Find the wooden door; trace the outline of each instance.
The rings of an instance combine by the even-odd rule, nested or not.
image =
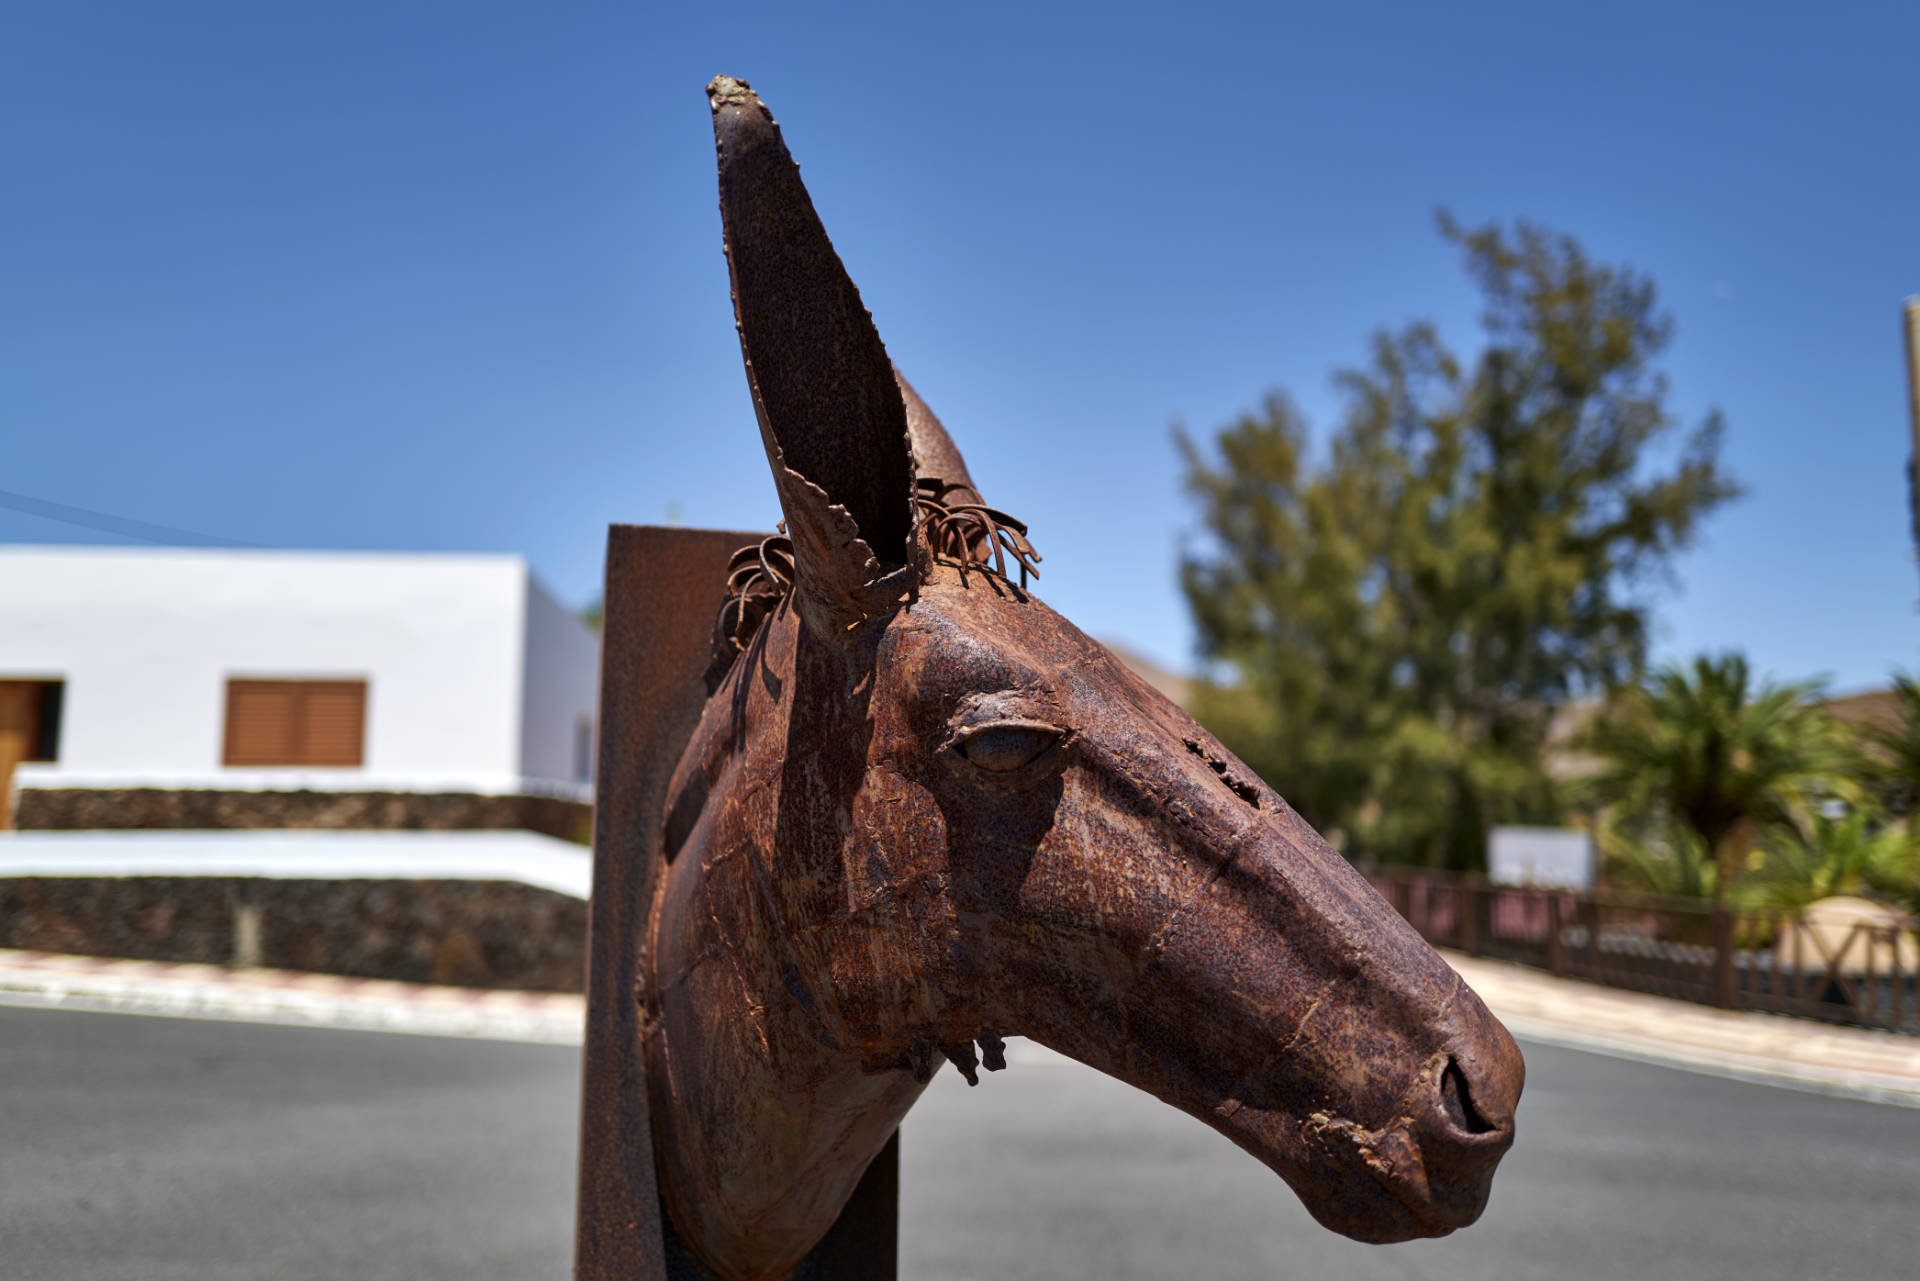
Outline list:
[[[13,818],[13,791],[16,766],[32,755],[38,732],[37,720],[39,683],[19,681],[0,681],[0,831],[11,827]]]

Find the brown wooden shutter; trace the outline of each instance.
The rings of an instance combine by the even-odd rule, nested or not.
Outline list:
[[[365,681],[294,681],[231,679],[227,685],[224,765],[245,767],[290,766],[355,767],[363,763],[366,686]]]
[[[239,680],[229,680],[227,690],[225,746],[223,761],[227,766],[255,766],[292,764],[297,696],[292,682]]]
[[[364,682],[306,682],[304,687],[299,746],[302,763],[317,766],[354,767],[362,765],[366,686]]]

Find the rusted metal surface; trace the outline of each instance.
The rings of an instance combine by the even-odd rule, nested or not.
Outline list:
[[[977,500],[970,484],[923,472],[917,481],[916,502],[920,527],[919,535],[936,563],[949,564],[961,570],[963,584],[968,567],[991,565],[998,577],[1007,578],[1007,557],[1011,554],[1019,571],[1021,588],[1027,587],[1030,577],[1039,577],[1038,563],[1042,558],[1028,539],[1026,524]]]
[[[646,921],[661,866],[662,801],[669,776],[705,705],[710,621],[724,596],[727,564],[735,549],[753,534],[618,526],[610,531],[603,599],[600,741],[590,921],[575,1268],[579,1281],[667,1281],[638,1017]]]
[[[786,540],[737,532],[616,526],[610,532],[603,600],[602,742],[599,759],[579,1175],[575,1275],[581,1281],[711,1281],[715,1276],[678,1239],[659,1202],[638,1018],[646,920],[662,867],[663,802],[667,781],[704,707],[709,687],[703,675],[716,640],[706,628],[718,602],[749,593],[735,568]],[[897,1230],[898,1136],[868,1168],[833,1227],[793,1273],[792,1281],[893,1281]],[[744,540],[751,559],[734,553]]]
[[[712,664],[708,676],[709,692],[716,685],[736,656],[742,652],[769,612],[791,591],[794,577],[792,543],[783,536],[770,536],[736,550],[727,565],[725,599],[715,619]]]
[[[720,617],[713,690],[656,806],[603,796],[602,832],[616,840],[654,840],[611,829],[660,815],[661,871],[645,934],[635,927],[641,887],[626,886],[625,946],[645,958],[639,976],[653,1156],[673,1242],[725,1281],[804,1277],[838,1241],[854,1252],[834,1276],[891,1276],[887,1162],[899,1123],[944,1059],[969,1078],[1004,1066],[1003,1038],[1023,1034],[1159,1097],[1227,1135],[1282,1176],[1323,1224],[1364,1241],[1444,1234],[1477,1218],[1511,1135],[1524,1069],[1513,1040],[1437,954],[1349,865],[1201,726],[1008,576],[1034,567],[1024,526],[985,504],[947,432],[897,374],[815,215],[772,117],[745,84],[722,77],[711,85],[724,226],[747,378],[790,542],[732,563],[743,605]],[[587,1108],[624,1106],[626,1134],[641,1128],[639,1104],[590,1093]],[[710,578],[717,612],[730,566],[716,551]],[[604,734],[649,732],[630,714]],[[595,938],[595,964],[620,941]],[[885,1261],[866,1250],[886,1230]]]

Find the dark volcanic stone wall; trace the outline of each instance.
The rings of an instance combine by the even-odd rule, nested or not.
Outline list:
[[[231,894],[236,882],[229,878],[207,878],[199,884],[180,878],[139,877],[105,878],[28,878],[0,880],[0,947],[177,962],[227,963],[232,954],[234,934]]]
[[[58,830],[99,829],[402,829],[435,830],[524,829],[583,843],[591,837],[591,805],[555,797],[458,793],[290,791],[278,792],[202,790],[65,788],[20,790],[15,822],[19,829]]]
[[[236,905],[249,901],[261,911],[261,963],[270,967],[361,977],[503,989],[577,992],[583,989],[588,904],[578,899],[515,882],[415,880],[291,880],[209,877],[43,877],[0,879],[0,947],[178,962],[229,964],[234,953]]]

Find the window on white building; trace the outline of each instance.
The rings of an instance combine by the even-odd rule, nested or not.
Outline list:
[[[227,682],[223,764],[230,767],[358,767],[363,764],[367,685],[365,680],[285,680],[231,679]]]
[[[0,680],[0,731],[13,735],[11,750],[19,753],[17,759],[24,762],[58,762],[64,695],[64,680]]]

